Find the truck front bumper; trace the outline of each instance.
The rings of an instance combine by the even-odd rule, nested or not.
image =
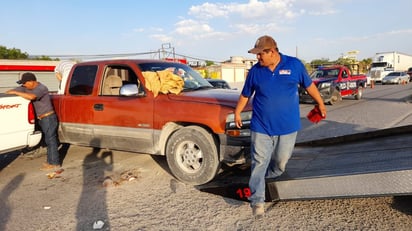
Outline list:
[[[312,97],[308,94],[306,90],[302,89],[300,89],[299,92],[299,98],[300,102],[305,103],[313,103],[315,102]],[[332,96],[330,89],[331,88],[324,88],[322,89],[318,89],[321,97],[325,103],[326,103],[330,101]]]

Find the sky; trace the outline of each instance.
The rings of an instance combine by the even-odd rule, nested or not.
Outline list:
[[[412,1],[408,0],[268,0],[212,0],[208,1],[194,0],[72,0],[10,0],[2,2],[0,46],[19,49],[31,55],[44,55],[64,59],[68,58],[89,59],[93,57],[107,57],[168,58],[184,56],[190,59],[208,60],[216,62],[221,62],[237,56],[252,59],[256,56],[246,52],[253,47],[257,38],[263,35],[270,35],[276,40],[281,53],[297,57],[307,62],[317,59],[328,59],[332,61],[352,54],[359,60],[371,58],[378,52],[396,51],[412,55],[412,21],[411,17]]]

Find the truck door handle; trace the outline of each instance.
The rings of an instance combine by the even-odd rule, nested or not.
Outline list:
[[[94,110],[99,111],[103,111],[104,109],[104,105],[102,104],[94,104]]]

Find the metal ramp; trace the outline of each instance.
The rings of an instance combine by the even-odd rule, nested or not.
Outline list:
[[[362,197],[396,195],[412,195],[412,126],[394,128],[325,139],[296,144],[293,155],[286,168],[286,172],[274,181],[266,183],[266,201],[337,198],[350,197]],[[248,184],[250,169],[229,169],[221,174],[212,182],[198,187],[199,190],[235,199],[247,201],[249,191]]]

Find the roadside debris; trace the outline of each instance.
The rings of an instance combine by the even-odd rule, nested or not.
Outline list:
[[[93,229],[95,230],[102,229],[105,223],[103,221],[99,220],[97,222],[96,220],[93,224]]]
[[[61,177],[60,175],[64,170],[65,169],[62,168],[58,169],[52,172],[46,174],[46,176],[50,179],[56,178],[60,178]]]
[[[103,181],[102,184],[103,187],[109,187],[118,186],[123,183],[126,182],[132,181],[138,178],[138,170],[128,170],[121,173],[120,172],[120,176],[118,180],[113,180],[117,178],[114,176],[106,176]]]

